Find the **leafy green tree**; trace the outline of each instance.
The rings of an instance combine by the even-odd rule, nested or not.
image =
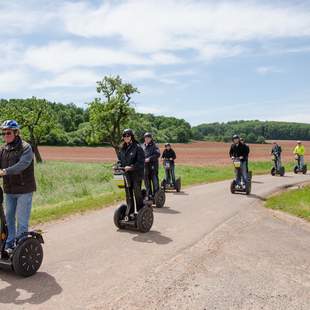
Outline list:
[[[42,162],[42,158],[40,154],[38,146],[42,140],[49,132],[55,125],[55,118],[47,101],[43,99],[38,99],[34,97],[27,99],[13,99],[8,101],[1,107],[2,109],[1,113],[2,119],[15,119],[22,127],[23,132],[30,143],[33,149],[35,156],[36,160],[38,163]]]
[[[131,96],[136,93],[138,93],[138,89],[129,83],[124,83],[119,76],[114,77],[110,76],[105,76],[103,80],[97,82],[97,92],[104,97],[102,98],[96,98],[89,106],[89,113],[90,123],[93,129],[93,133],[99,141],[108,143],[114,148],[116,153],[118,154],[122,130],[127,126],[130,119],[133,115],[135,111],[131,104]]]

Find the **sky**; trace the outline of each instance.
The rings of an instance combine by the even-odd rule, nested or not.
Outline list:
[[[243,119],[278,120],[310,123],[310,1],[293,0],[253,1],[232,0],[220,1],[162,0],[150,1],[101,1],[97,0],[79,1],[37,0],[0,0],[0,98],[24,98],[33,96],[63,103],[73,103],[84,107],[96,97],[96,82],[106,75],[120,75],[124,81],[129,82],[138,87],[140,93],[133,97],[133,103],[137,111],[184,118],[193,125],[206,122],[220,122]]]

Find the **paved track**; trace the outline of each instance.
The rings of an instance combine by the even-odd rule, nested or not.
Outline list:
[[[0,309],[84,309],[267,309],[310,309],[310,225],[300,220],[262,208],[261,201],[271,192],[278,190],[281,186],[290,185],[303,181],[310,181],[310,176],[296,176],[290,175],[284,178],[267,176],[255,176],[253,180],[253,194],[249,196],[239,195],[230,195],[228,181],[198,186],[186,189],[184,193],[168,195],[167,207],[154,210],[155,222],[151,232],[143,235],[133,231],[119,231],[115,228],[112,220],[114,209],[113,207],[71,218],[44,226],[46,243],[44,247],[45,255],[44,263],[39,273],[32,278],[22,279],[9,272],[0,271]]]

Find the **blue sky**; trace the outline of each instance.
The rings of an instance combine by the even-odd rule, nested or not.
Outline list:
[[[0,5],[0,93],[2,98],[22,98],[32,96],[42,97],[52,101],[67,103],[73,102],[81,106],[96,97],[95,82],[108,74],[118,74],[125,80],[131,82],[139,88],[140,93],[133,98],[138,111],[182,117],[192,124],[240,119],[276,120],[310,122],[310,1],[238,1],[184,1],[180,0],[134,1],[70,1],[48,0],[6,1],[2,0]]]

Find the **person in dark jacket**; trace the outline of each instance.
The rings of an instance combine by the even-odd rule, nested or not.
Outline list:
[[[34,171],[34,156],[31,145],[21,139],[20,135],[19,126],[17,122],[13,120],[8,120],[3,123],[1,127],[2,131],[2,135],[5,143],[0,150],[0,174],[3,178],[3,189],[6,196],[6,217],[8,228],[8,236],[6,244],[6,249],[14,249],[16,237],[20,236],[23,233],[28,231],[29,221],[31,213],[33,193],[36,191],[36,185]],[[17,228],[16,225],[16,216],[17,218]]]
[[[165,161],[168,160],[170,164],[170,169],[165,169],[166,180],[167,184],[169,184],[172,186],[176,185],[175,184],[175,164],[176,154],[174,150],[172,148],[169,142],[165,144],[165,149],[162,154],[162,159],[165,165]]]
[[[160,150],[156,144],[153,140],[152,134],[148,132],[144,134],[144,141],[143,148],[145,156],[144,180],[148,197],[153,197],[155,194],[159,189],[159,179],[158,175],[159,165]]]
[[[281,163],[281,157],[282,149],[280,145],[275,141],[273,141],[273,147],[272,145],[271,155],[275,156],[274,157],[276,169],[278,170],[280,169],[282,164]]]
[[[131,204],[130,214],[134,212],[134,206],[133,202],[135,197],[137,210],[139,211],[143,206],[143,200],[141,188],[144,175],[144,163],[145,159],[144,152],[142,148],[135,138],[133,131],[130,129],[125,129],[123,132],[123,143],[120,149],[118,158],[120,165],[124,168],[127,175],[129,194],[131,199],[128,197],[126,197],[128,206]]]
[[[246,146],[240,142],[240,138],[238,135],[234,135],[232,139],[233,142],[230,148],[229,154],[230,158],[234,159],[238,159],[240,160],[240,164],[241,176],[245,185],[246,185],[248,181],[247,166],[248,150]],[[236,181],[239,186],[241,181],[240,177],[240,174],[238,173],[236,177]]]

